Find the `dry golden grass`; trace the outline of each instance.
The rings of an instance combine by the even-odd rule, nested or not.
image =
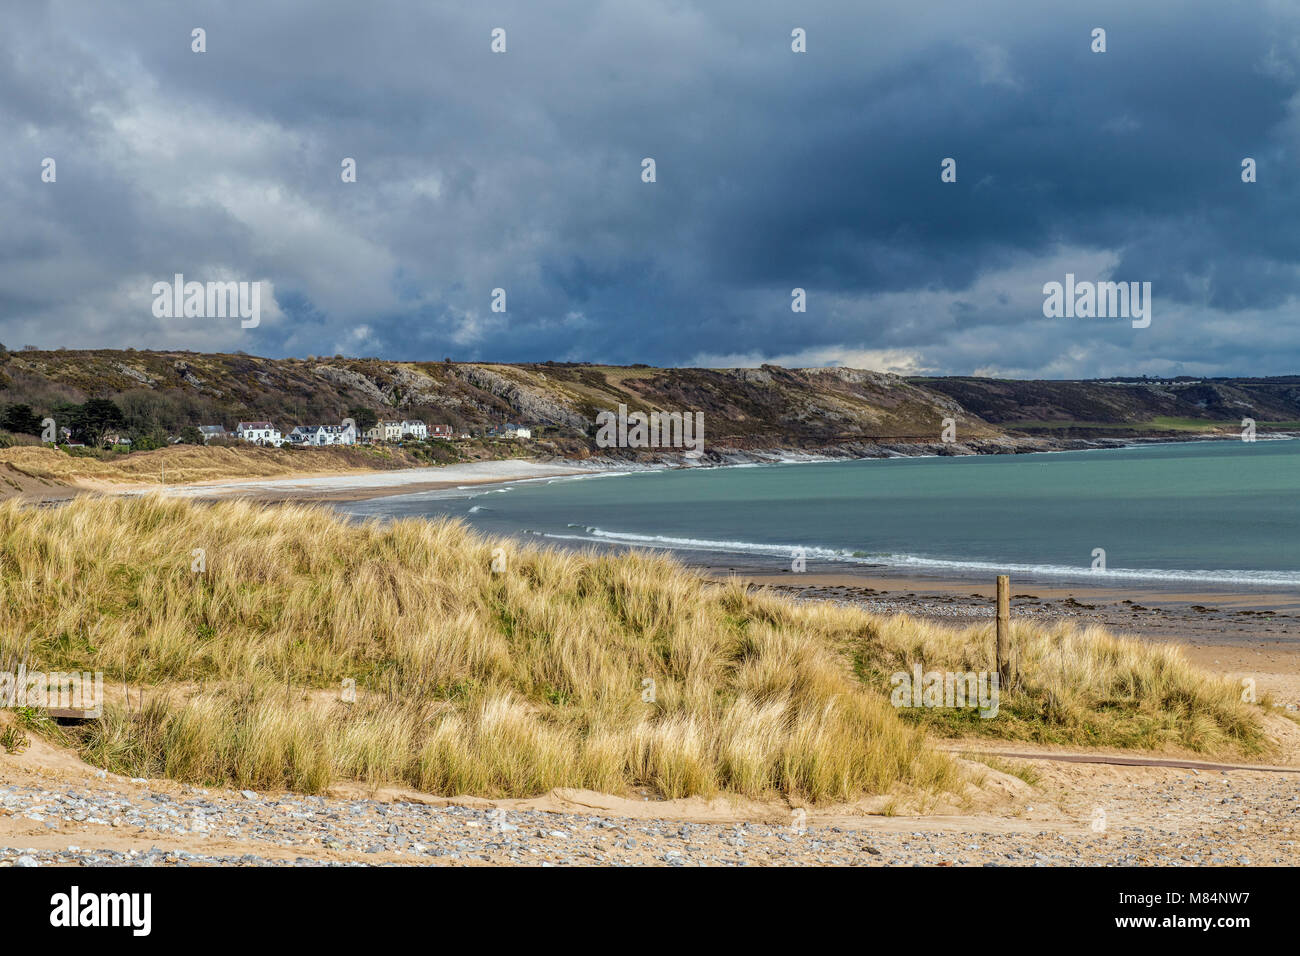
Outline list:
[[[76,456],[48,447],[25,446],[0,449],[0,463],[30,477],[66,483],[80,481],[131,484],[159,484],[164,467],[167,484],[238,479],[270,478],[308,474],[326,474],[409,466],[417,463],[396,453],[349,448],[288,449],[180,445],[146,452],[138,452],[106,459]]]
[[[412,520],[355,525],[322,508],[224,502],[207,506],[153,496],[139,499],[81,498],[53,510],[0,504],[0,660],[27,654],[32,668],[104,671],[109,680],[147,689],[146,705],[111,711],[78,741],[88,759],[120,772],[201,782],[318,791],[337,779],[406,784],[437,793],[523,796],[562,786],[621,792],[644,785],[668,797],[720,793],[841,801],[909,786],[931,793],[960,788],[961,776],[948,758],[927,749],[915,715],[894,710],[879,674],[915,663],[966,670],[988,669],[988,636],[819,604],[798,604],[735,584],[709,585],[662,556],[560,553],[484,539],[455,523]],[[1020,629],[1025,685],[1011,695],[1008,720],[974,721],[976,732],[1018,734],[1096,727],[1099,744],[1137,740],[1131,729],[1150,717],[1184,743],[1206,749],[1259,737],[1252,712],[1175,655],[1090,632],[1038,632]],[[356,679],[360,697],[351,707],[336,699],[343,679]],[[654,680],[654,703],[642,701],[645,678]],[[192,571],[196,548],[204,552],[205,570]]]
[[[0,609],[0,655],[26,653],[45,669],[101,669],[113,679],[153,688],[135,716],[113,711],[82,743],[89,757],[115,769],[193,780],[317,790],[336,778],[403,783],[443,793],[526,796],[560,785],[618,792],[645,785],[667,796],[786,793],[810,800],[847,799],[908,784],[931,790],[957,786],[958,775],[948,759],[926,750],[921,732],[902,723],[884,698],[861,686],[841,656],[806,628],[775,626],[740,586],[706,585],[664,559],[544,553],[479,538],[457,524],[407,520],[382,526],[349,524],[328,510],[293,506],[264,509],[242,502],[201,505],[153,497],[142,499],[81,498],[55,510],[0,506],[0,576],[9,598]],[[337,689],[344,678],[354,678],[363,693],[353,707],[304,694],[305,688]],[[206,571],[191,571],[194,548],[205,551]],[[642,701],[644,678],[655,680],[655,703]],[[175,693],[177,682],[203,682],[197,694]],[[504,548],[505,572],[491,571],[496,546]]]
[[[969,734],[1061,744],[1183,750],[1230,754],[1259,754],[1269,749],[1257,708],[1243,703],[1239,683],[1206,673],[1189,663],[1178,645],[1157,645],[1115,637],[1101,628],[1059,623],[1048,625],[1012,621],[1011,637],[1018,678],[1011,688],[1001,688],[997,719],[985,720],[970,710],[916,708],[904,712],[932,732],[954,735]],[[995,670],[993,623],[963,628],[946,627],[900,615],[874,620],[870,639],[850,641],[859,673],[870,683],[888,689],[890,674],[920,665],[924,671],[989,672]]]

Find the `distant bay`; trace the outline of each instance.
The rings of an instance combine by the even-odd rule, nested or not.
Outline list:
[[[673,549],[688,561],[712,564],[731,556],[747,562],[789,567],[801,547],[810,571],[858,565],[905,572],[986,579],[991,573],[1010,572],[1028,580],[1144,583],[1148,585],[1300,588],[1300,440],[1210,441],[1043,454],[869,460],[690,469],[552,479],[376,499],[336,506],[354,516],[453,516],[491,534],[522,535],[559,545],[622,545]],[[1105,572],[1094,570],[1103,551]]]

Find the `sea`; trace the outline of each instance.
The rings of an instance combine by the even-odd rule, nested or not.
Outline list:
[[[1300,439],[1141,444],[1122,448],[1012,455],[907,457],[597,473],[388,497],[335,506],[356,517],[451,516],[493,535],[509,535],[559,547],[669,549],[688,563],[832,571],[858,567],[888,573],[979,580],[1000,572],[1035,581],[1137,584],[1160,587],[1300,590]]]

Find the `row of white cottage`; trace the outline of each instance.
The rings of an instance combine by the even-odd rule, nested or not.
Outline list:
[[[234,437],[254,444],[279,447],[284,444],[304,446],[357,445],[357,432],[354,425],[296,425],[288,435],[283,435],[273,423],[264,421],[238,422]],[[431,437],[452,438],[452,428],[448,425],[435,425],[430,428],[425,422],[416,420],[381,421],[364,433],[364,438],[374,441],[394,441],[402,439],[408,435],[421,440]],[[204,426],[200,428],[205,440],[225,434],[221,426]]]

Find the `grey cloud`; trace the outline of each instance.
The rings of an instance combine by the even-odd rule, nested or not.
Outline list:
[[[1294,372],[1300,363],[1300,332],[1290,320],[1297,284],[1294,227],[1300,196],[1287,159],[1297,150],[1297,45],[1282,42],[1300,18],[1268,4],[1098,5],[1084,14],[1065,4],[666,3],[341,4],[315,0],[262,6],[144,1],[122,9],[84,1],[37,6],[0,35],[0,123],[16,134],[0,142],[0,341],[43,345],[226,348],[272,355],[355,349],[393,357],[686,363],[699,355],[908,354],[924,369],[961,374],[996,368],[1027,375],[1112,375],[1182,368],[1225,375]],[[178,271],[199,279],[214,271],[273,283],[281,312],[255,330],[152,317],[147,286]],[[1157,309],[1152,329],[1042,318],[1041,284],[1109,261],[1114,278],[1153,282]],[[507,28],[509,53],[489,53],[489,29]],[[1109,52],[1089,53],[1089,30],[1107,27]],[[1240,183],[1241,157],[1259,160],[1259,183]],[[809,53],[789,52],[791,27],[807,28]],[[957,158],[958,183],[939,183],[939,160]],[[39,182],[40,159],[58,158],[58,183]],[[359,183],[339,182],[342,157],[358,159]],[[789,312],[793,286],[809,290],[809,312]],[[208,53],[189,52],[191,27],[207,29]],[[490,313],[489,293],[506,287],[510,312]],[[658,183],[640,182],[641,157],[657,159]]]

